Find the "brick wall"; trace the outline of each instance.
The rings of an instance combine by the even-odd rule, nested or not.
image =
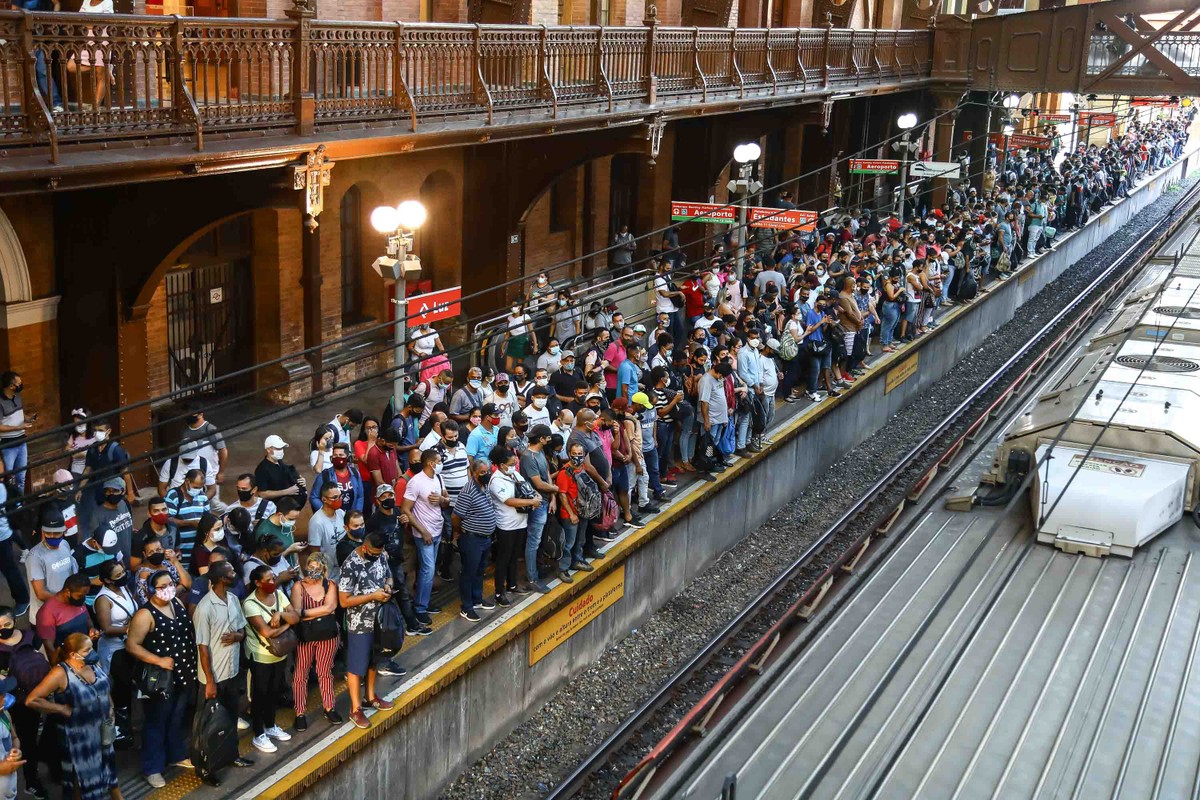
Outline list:
[[[147,353],[147,380],[149,397],[161,396],[170,391],[169,359],[167,343],[168,339],[165,286],[165,282],[161,282],[152,296],[145,321],[147,341],[151,343]]]
[[[58,294],[55,265],[54,236],[54,218],[52,202],[48,194],[0,198],[0,208],[8,217],[21,244],[28,267],[33,299],[41,298]]]
[[[558,25],[558,0],[532,0],[531,7],[531,23],[535,25]]]
[[[526,275],[531,275],[542,269],[573,258],[578,254],[579,210],[576,211],[575,224],[566,230],[553,230],[551,216],[551,191],[545,191],[527,215],[524,235],[525,247],[524,267]],[[564,196],[560,197],[560,202],[569,204],[578,210],[581,205],[575,202],[576,194],[569,192],[574,182],[560,179],[559,188]],[[555,278],[560,277],[562,273],[556,273]]]
[[[23,401],[30,412],[40,412],[34,426],[35,431],[52,428],[58,424],[60,383],[58,351],[59,344],[57,320],[51,320],[44,322],[0,331],[0,364],[4,365],[0,370],[11,369],[21,374],[26,387],[22,396]]]

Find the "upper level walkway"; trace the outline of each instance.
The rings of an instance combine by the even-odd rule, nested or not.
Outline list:
[[[432,143],[438,146],[646,122],[648,115],[705,113],[923,85],[931,76],[932,33],[926,30],[783,29],[632,27],[567,27],[339,22],[305,18],[252,19],[2,12],[0,16],[0,145],[8,151],[0,163],[0,182],[122,168],[196,174],[214,168],[281,165],[325,142],[332,158],[399,152]],[[37,75],[47,64],[54,95]]]

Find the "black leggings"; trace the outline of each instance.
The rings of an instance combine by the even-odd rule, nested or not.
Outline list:
[[[251,719],[254,735],[262,735],[265,730],[276,725],[275,719],[280,697],[285,687],[285,674],[286,660],[274,663],[264,663],[252,660],[250,666],[252,679],[251,688]]]
[[[131,708],[135,661],[125,649],[115,651],[112,655],[110,667],[111,697],[115,710],[126,712]]]
[[[524,529],[506,530],[498,528],[496,532],[495,549],[495,587],[497,593],[502,593],[510,589],[515,589],[518,585],[518,560],[522,551],[521,540],[525,533]]]
[[[47,716],[39,738],[38,731],[39,723],[43,719],[40,714],[26,707],[22,701],[18,701],[10,710],[14,730],[21,743],[23,757],[26,761],[23,770],[26,786],[42,786],[38,773],[39,763],[46,763],[50,769],[51,775],[57,783],[62,781],[62,754],[57,733],[57,722],[55,716]]]

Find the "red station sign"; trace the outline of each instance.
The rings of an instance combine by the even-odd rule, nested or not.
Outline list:
[[[410,297],[407,302],[407,308],[409,316],[408,322],[409,326],[414,326],[433,322],[458,316],[461,312],[461,286]]]
[[[818,217],[818,212],[796,209],[778,209],[762,207],[751,207],[749,211],[749,226],[753,228],[764,228],[788,230],[792,229],[813,230]]]

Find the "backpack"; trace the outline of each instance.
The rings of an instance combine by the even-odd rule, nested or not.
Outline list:
[[[791,361],[798,355],[799,345],[789,329],[783,333],[778,350],[779,357],[784,361]]]
[[[8,674],[16,678],[17,684],[16,696],[22,701],[46,676],[52,668],[43,653],[32,645],[32,636],[27,637],[22,633],[22,639],[11,652],[8,665]]]
[[[602,493],[602,508],[600,518],[596,525],[602,530],[607,531],[612,529],[618,519],[619,513],[619,508],[614,495],[611,491],[606,491]]]
[[[978,292],[978,282],[973,270],[968,269],[962,275],[958,288],[957,299],[965,301],[974,299]]]
[[[168,478],[167,483],[170,484],[174,480],[177,468],[178,468],[181,456],[177,455],[167,461],[168,468],[167,473]],[[208,462],[204,457],[198,457],[199,465],[195,468],[204,472],[207,480],[208,470]]]
[[[702,431],[692,459],[692,464],[699,472],[709,472],[716,468],[720,459],[715,441],[710,432]]]
[[[399,652],[403,644],[405,632],[405,623],[400,610],[395,601],[389,601],[380,604],[376,612],[375,621],[374,642],[376,649],[385,654],[393,654]]]
[[[575,502],[577,513],[581,519],[597,519],[602,513],[602,500],[600,491],[594,480],[585,471],[581,470],[571,475],[576,483],[578,494]]]
[[[223,768],[232,764],[239,756],[237,727],[235,718],[217,699],[205,700],[195,716],[190,747],[190,757],[200,775],[210,775]]]

